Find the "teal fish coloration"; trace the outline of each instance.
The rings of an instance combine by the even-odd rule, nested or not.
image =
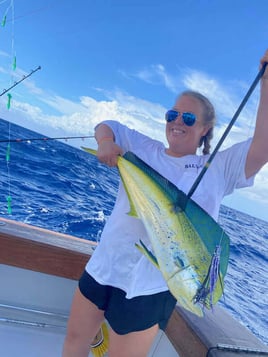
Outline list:
[[[149,251],[142,242],[137,247],[153,264],[159,268],[171,292],[177,300],[179,305],[197,315],[202,316],[205,307],[209,309],[219,300],[223,293],[223,282],[227,269],[229,257],[229,238],[215,220],[210,216],[196,203],[174,185],[131,152],[127,152],[124,156],[118,158],[118,169],[130,203],[130,210],[129,214],[142,220],[153,248],[153,252]],[[95,154],[94,149],[82,148],[88,152]]]

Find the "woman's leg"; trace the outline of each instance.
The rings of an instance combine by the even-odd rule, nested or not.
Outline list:
[[[104,312],[82,295],[78,287],[75,292],[70,315],[67,328],[67,333],[64,344],[63,351],[63,357],[88,357],[90,349],[90,345],[93,340],[98,332],[99,329],[104,318]]]
[[[110,328],[109,335],[109,357],[146,357],[155,338],[159,329],[158,324],[157,324],[143,331],[133,332],[124,335],[120,335],[115,332]]]

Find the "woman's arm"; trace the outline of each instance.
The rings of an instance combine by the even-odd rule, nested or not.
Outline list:
[[[104,124],[100,124],[96,127],[95,132],[95,138],[98,144],[97,156],[100,162],[101,162],[111,167],[116,166],[117,164],[118,156],[123,154],[123,150],[114,142],[115,140],[114,134],[112,130],[108,125]]]
[[[253,175],[260,170],[262,166],[268,162],[268,64],[262,77],[261,82],[260,100],[258,108],[256,123],[253,139],[249,150],[246,162],[245,172],[247,179]],[[268,49],[262,58],[260,62],[262,67],[265,63],[268,63]]]

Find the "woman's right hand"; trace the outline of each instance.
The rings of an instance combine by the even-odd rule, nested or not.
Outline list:
[[[120,146],[119,146],[114,142],[112,138],[110,139],[112,140],[100,140],[98,144],[97,157],[99,161],[109,166],[109,167],[113,167],[117,165],[118,158],[119,154],[121,156],[123,155],[123,151]]]

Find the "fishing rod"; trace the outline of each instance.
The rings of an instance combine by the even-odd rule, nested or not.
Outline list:
[[[233,125],[237,119],[239,115],[258,83],[260,79],[264,73],[267,65],[267,61],[262,67],[253,82],[234,115],[230,122],[219,141],[202,170],[196,179],[187,195],[188,199],[192,196],[203,177],[210,165],[215,156],[223,142],[230,131]]]
[[[0,143],[14,143],[37,141],[43,141],[58,140],[62,140],[77,139],[81,139],[83,140],[87,138],[94,138],[94,135],[91,135],[87,136],[73,136],[55,137],[46,137],[40,138],[42,137],[36,138],[25,138],[7,139],[0,139]]]
[[[20,83],[29,77],[37,71],[41,69],[41,66],[38,66],[37,68],[31,71],[28,75],[24,75],[21,80],[14,82],[14,84],[7,89],[4,89],[0,95],[0,97],[2,96],[13,88],[17,86]]]

